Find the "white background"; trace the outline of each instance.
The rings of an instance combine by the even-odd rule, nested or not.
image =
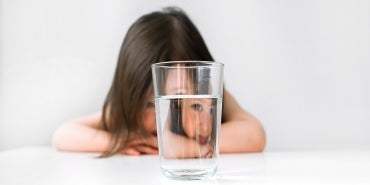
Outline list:
[[[58,125],[71,118],[100,110],[112,79],[120,46],[128,28],[139,16],[169,5],[177,5],[187,12],[204,37],[215,59],[225,64],[225,86],[239,101],[242,106],[261,120],[266,130],[268,139],[267,150],[328,150],[370,148],[370,2],[366,0],[296,0],[214,1],[210,0],[188,1],[169,1],[74,0],[0,0],[0,150],[29,145],[50,145],[52,133]]]

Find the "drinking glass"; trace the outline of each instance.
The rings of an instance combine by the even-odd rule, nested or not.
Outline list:
[[[187,180],[194,179],[205,179],[213,176],[217,169],[219,153],[219,142],[222,108],[223,86],[223,64],[218,62],[208,61],[172,61],[152,64],[152,69],[154,92],[156,116],[157,129],[160,165],[164,175],[170,178]]]

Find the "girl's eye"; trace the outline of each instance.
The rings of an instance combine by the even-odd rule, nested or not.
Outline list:
[[[152,102],[148,102],[146,105],[147,108],[154,108],[155,106],[156,105]]]
[[[191,106],[194,110],[199,112],[203,110],[203,109],[202,105],[198,104],[194,104]]]

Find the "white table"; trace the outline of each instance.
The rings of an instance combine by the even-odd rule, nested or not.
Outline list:
[[[124,156],[120,155],[109,158],[100,159],[94,158],[98,154],[86,153],[77,153],[59,152],[48,146],[27,147],[4,151],[0,151],[0,185],[21,185],[25,184],[48,185],[69,185],[73,184],[90,185],[100,184],[105,185],[123,185],[130,184],[134,185],[149,184],[153,185],[160,184],[170,185],[183,184],[215,184],[220,185],[225,184],[229,185],[238,184],[248,185],[253,184],[351,184],[370,184],[370,150],[354,151],[325,151],[303,152],[296,151],[284,152],[268,152],[253,154],[223,154],[220,158],[219,170],[213,179],[200,181],[184,181],[170,180],[163,176],[159,168],[159,161],[157,156]]]

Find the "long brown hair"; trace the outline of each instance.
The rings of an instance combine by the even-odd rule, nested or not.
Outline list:
[[[189,18],[180,8],[168,7],[162,10],[145,15],[139,18],[129,29],[121,47],[113,81],[103,106],[103,114],[101,122],[101,127],[108,132],[111,136],[110,144],[106,150],[101,156],[105,157],[113,155],[125,148],[131,134],[142,131],[141,123],[146,104],[147,98],[151,92],[152,84],[151,64],[163,61],[178,60],[201,60],[214,61],[200,33]]]

